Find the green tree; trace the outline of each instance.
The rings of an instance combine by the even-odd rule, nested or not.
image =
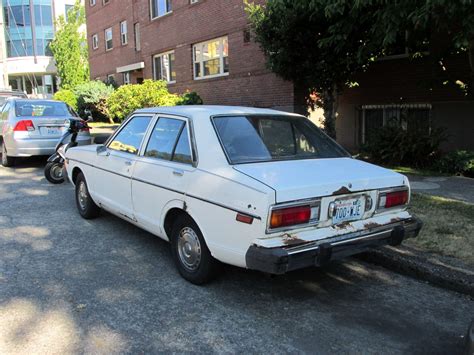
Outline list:
[[[451,1],[447,0],[402,0],[389,2],[385,0],[358,0],[354,1],[314,0],[303,1],[285,0],[268,0],[265,6],[248,3],[246,7],[256,38],[266,56],[269,68],[285,79],[291,81],[309,97],[315,91],[320,99],[316,103],[324,108],[325,128],[328,134],[335,138],[335,122],[337,106],[337,96],[345,88],[355,84],[355,75],[366,70],[375,59],[385,54],[397,41],[399,34],[410,34],[413,58],[420,57],[425,52],[420,48],[429,47],[432,64],[445,71],[445,76],[449,76],[442,59],[450,54],[469,51],[471,61],[471,72],[474,65],[474,54],[472,50],[474,42],[474,10],[472,0]],[[463,80],[450,76],[450,80],[467,92],[470,86]]]
[[[66,89],[62,89],[58,91],[53,96],[54,100],[63,101],[75,110],[79,109],[78,108],[78,101],[77,97],[74,93],[73,91]]]
[[[62,89],[74,89],[74,87],[89,80],[89,69],[86,37],[84,33],[80,31],[80,27],[85,24],[85,14],[84,9],[79,0],[77,0],[73,8],[69,9],[66,20],[64,16],[60,16],[56,22],[57,29],[54,40],[51,42],[50,47],[53,54],[59,77],[61,81],[60,85]]]
[[[115,89],[111,85],[107,85],[101,81],[97,80],[95,81],[89,81],[76,86],[74,89],[74,93],[77,98],[77,106],[79,113],[83,118],[87,117],[85,111],[89,110],[94,118],[99,121],[109,120],[110,123],[114,123],[113,119],[109,116],[106,101],[111,96]]]

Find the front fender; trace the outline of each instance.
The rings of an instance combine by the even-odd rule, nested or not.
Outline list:
[[[48,162],[61,162],[63,158],[57,153],[55,153],[49,157],[47,161]]]

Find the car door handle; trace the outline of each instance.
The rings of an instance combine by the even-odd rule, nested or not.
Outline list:
[[[132,161],[125,161],[125,165],[130,166],[132,165]]]
[[[174,169],[173,172],[174,175],[178,176],[182,176],[184,175],[184,171],[179,169]]]

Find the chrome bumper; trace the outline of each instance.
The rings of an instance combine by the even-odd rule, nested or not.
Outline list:
[[[413,217],[408,219],[367,230],[350,233],[331,238],[310,242],[295,246],[271,248],[265,248],[253,245],[248,250],[246,254],[246,263],[248,268],[274,274],[283,274],[290,271],[311,266],[322,266],[332,261],[363,252],[372,248],[387,245],[395,246],[401,244],[404,239],[417,237],[422,227],[422,222],[418,219]]]

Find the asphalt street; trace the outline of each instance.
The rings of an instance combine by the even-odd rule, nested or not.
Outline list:
[[[340,353],[405,353],[456,354],[461,352],[467,326],[474,317],[474,301],[466,296],[451,292],[355,259],[349,259],[322,269],[310,269],[277,277],[226,266],[217,281],[204,287],[193,286],[180,278],[172,263],[167,243],[107,213],[95,220],[88,221],[81,219],[76,211],[73,189],[70,184],[56,186],[48,184],[43,175],[44,159],[27,159],[14,169],[0,168],[0,353],[146,353],[163,352]]]

